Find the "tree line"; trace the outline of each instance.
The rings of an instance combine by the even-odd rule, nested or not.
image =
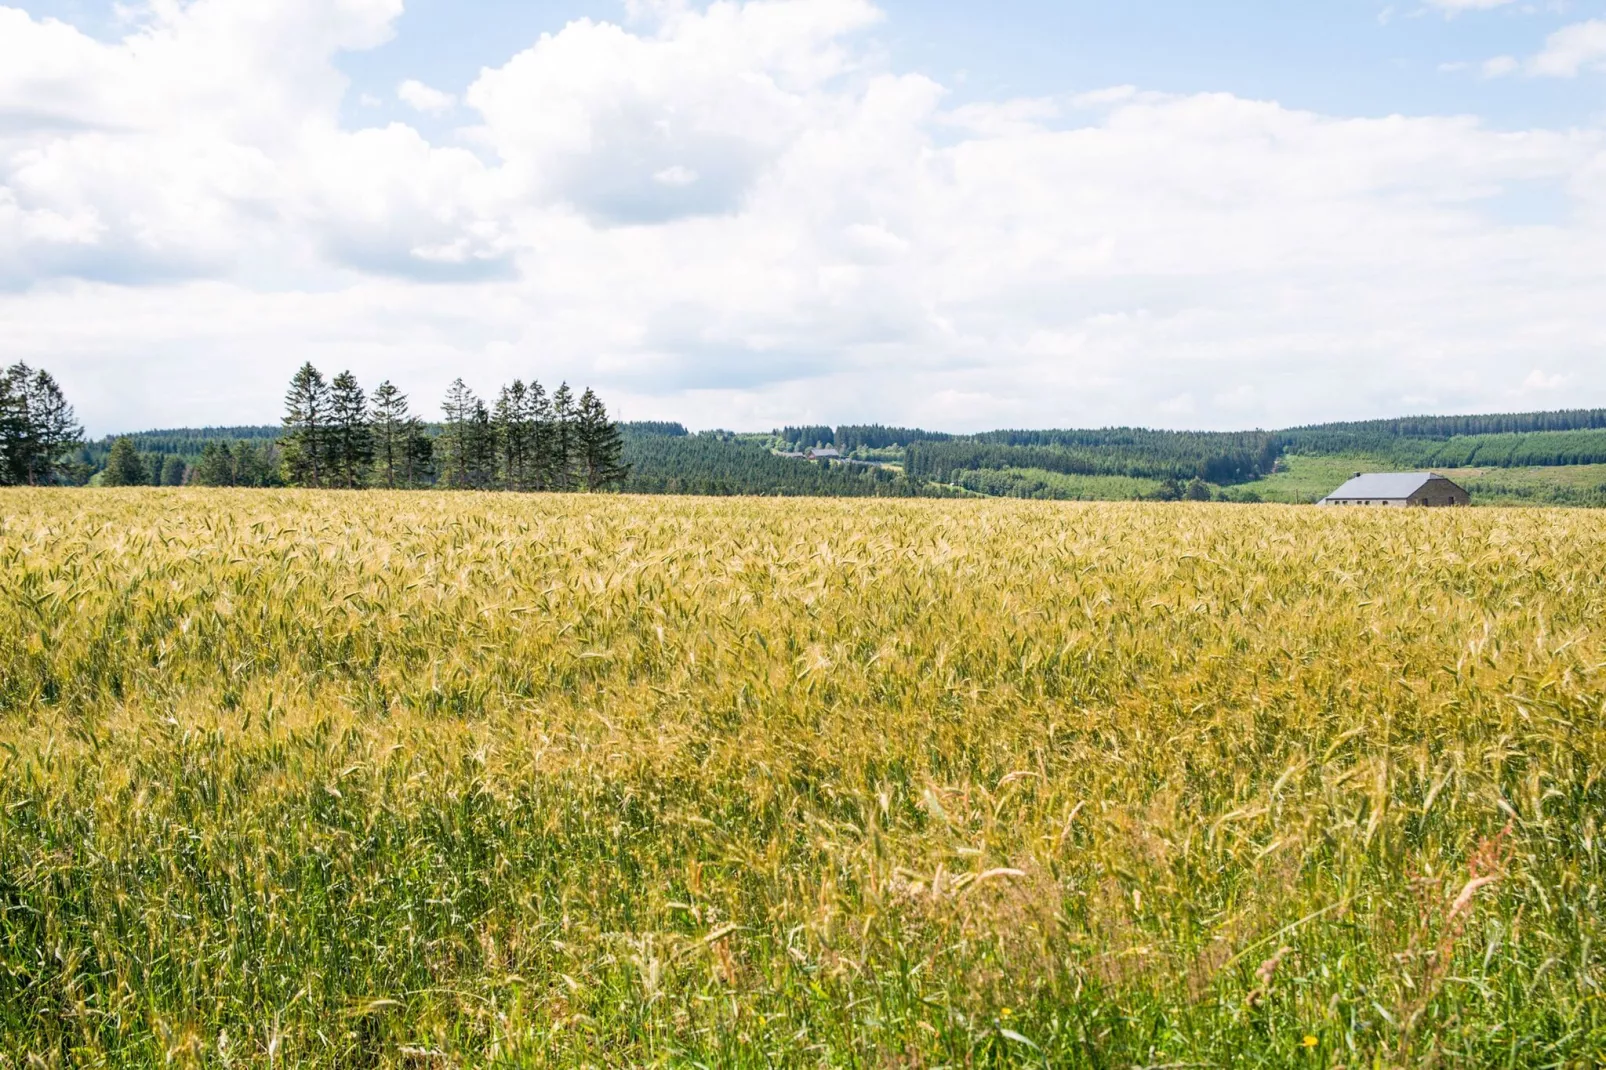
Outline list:
[[[566,382],[549,395],[539,382],[514,380],[489,405],[459,378],[452,383],[442,405],[443,420],[436,433],[411,411],[408,397],[387,380],[367,394],[349,370],[328,379],[309,362],[295,373],[285,398],[284,434],[278,444],[284,481],[291,486],[353,489],[362,487],[405,488],[436,486],[457,489],[528,491],[599,491],[620,485],[629,473],[622,462],[623,438],[598,395],[588,387],[577,399]]]

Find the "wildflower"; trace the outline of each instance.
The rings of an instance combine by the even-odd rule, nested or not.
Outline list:
[[[1012,1016],[1011,1008],[1005,1007],[1000,1009],[999,1014],[1000,1017],[1006,1019]]]
[[[1302,1046],[1307,1049],[1311,1049],[1317,1047],[1319,1043],[1318,1038],[1314,1035],[1306,1034],[1302,1041]]]

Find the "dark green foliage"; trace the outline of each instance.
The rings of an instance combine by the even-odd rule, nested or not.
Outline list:
[[[776,433],[778,437],[796,447],[803,448],[834,444],[836,431],[830,426],[802,426],[800,427],[787,427]]]
[[[845,426],[837,428],[834,435],[834,444],[841,450],[880,449],[904,447],[916,442],[944,442],[952,440],[955,436],[943,433],[907,428],[887,427],[879,425]]]
[[[658,435],[668,437],[686,437],[690,434],[685,426],[678,422],[656,421],[636,421],[619,424],[621,433],[627,435]]]
[[[1249,481],[1272,471],[1280,452],[1273,437],[1263,433],[1214,434],[1121,429],[1110,431],[999,432],[946,442],[919,442],[907,448],[905,465],[910,475],[947,483],[952,472],[975,469],[1029,468],[1069,474],[1110,475],[1187,481],[1196,478],[1217,484]]]
[[[581,396],[575,421],[575,454],[579,481],[586,490],[595,492],[619,485],[628,478],[629,470],[622,462],[623,445],[620,430],[609,418],[605,407],[593,390],[587,388]]]
[[[82,429],[58,384],[48,372],[17,363],[0,374],[0,485],[48,485],[72,481],[70,453],[82,444]]]
[[[481,399],[460,378],[454,381],[442,406],[445,424],[437,446],[442,451],[441,470],[442,485],[454,489],[489,489],[495,485],[497,455],[495,434],[489,412]]]
[[[146,468],[132,440],[126,436],[116,440],[112,447],[102,479],[103,485],[110,487],[138,486],[147,484],[148,478]]]
[[[558,491],[570,491],[576,488],[575,456],[576,451],[574,399],[569,385],[564,381],[552,396],[551,432],[547,456],[547,488]]]
[[[389,489],[410,485],[406,478],[408,430],[412,421],[409,413],[407,396],[387,380],[374,391],[371,403],[371,428],[374,451],[375,477],[377,484]]]
[[[187,470],[186,462],[180,457],[175,455],[167,455],[163,460],[160,483],[164,486],[180,486],[184,484]]]
[[[374,455],[373,433],[369,421],[366,395],[350,371],[345,371],[336,376],[331,384],[328,447],[329,481],[331,485],[352,489],[365,486]]]
[[[278,446],[271,442],[253,441],[214,441],[206,444],[199,459],[189,472],[189,483],[200,486],[225,487],[271,487],[281,485],[282,458]]]
[[[329,386],[320,372],[309,361],[296,372],[285,399],[286,413],[283,419],[286,433],[281,441],[283,451],[287,482],[294,486],[321,487],[325,484],[329,466],[327,460],[331,413],[331,402]]]
[[[886,469],[863,466],[825,465],[781,457],[758,445],[714,432],[683,438],[629,435],[624,438],[623,459],[631,471],[622,488],[629,492],[710,495],[822,496],[841,497],[902,497],[953,493],[915,484]]]

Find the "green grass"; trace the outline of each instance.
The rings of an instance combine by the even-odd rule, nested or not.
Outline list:
[[[149,490],[7,492],[0,500],[0,1067],[1068,1067],[1598,1066],[1606,1056],[1606,775],[1606,515],[1576,510],[1340,511],[1264,506],[777,500]]]

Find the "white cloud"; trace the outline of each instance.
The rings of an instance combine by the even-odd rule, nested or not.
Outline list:
[[[1469,11],[1486,10],[1502,7],[1514,2],[1516,0],[1427,0],[1428,6],[1445,12],[1450,15]]]
[[[1560,374],[1548,374],[1539,369],[1534,369],[1526,378],[1522,385],[1521,391],[1525,393],[1535,393],[1555,391],[1563,387],[1568,382],[1568,377]]]
[[[1513,56],[1498,56],[1487,60],[1482,64],[1480,69],[1483,77],[1493,79],[1507,76],[1519,70],[1521,65]]]
[[[1606,19],[1597,19],[1568,26],[1549,36],[1545,49],[1532,60],[1530,67],[1533,74],[1558,77],[1576,77],[1582,70],[1606,68]]]
[[[1496,408],[1537,353],[1574,394],[1605,393],[1606,138],[1599,129],[1496,131],[1465,118],[1342,119],[1219,94],[1165,95],[1124,87],[1078,96],[952,104],[932,78],[893,71],[870,39],[881,14],[862,0],[639,4],[626,26],[582,20],[542,39],[470,85],[456,114],[473,122],[435,144],[409,125],[343,129],[336,52],[385,40],[399,0],[288,0],[265,7],[193,0],[109,43],[0,7],[0,308],[9,354],[57,369],[95,428],[273,419],[283,380],[302,359],[403,383],[427,405],[459,373],[486,390],[515,375],[597,383],[626,415],[755,428],[800,420],[883,420],[952,427],[1086,423],[1270,425],[1422,407]],[[1567,225],[1510,227],[1489,207],[1507,191],[1538,183],[1572,191]]]
[[[397,95],[399,99],[421,113],[437,115],[450,111],[456,106],[458,100],[455,96],[433,88],[416,80],[409,79],[401,83],[397,90]]]

